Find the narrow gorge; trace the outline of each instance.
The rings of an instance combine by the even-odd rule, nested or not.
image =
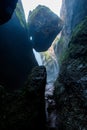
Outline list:
[[[13,2],[10,0],[1,0],[0,5],[0,130],[6,130],[10,129],[17,130],[28,130],[26,129],[33,130],[77,130],[87,130],[87,5],[87,0],[61,0],[62,5],[60,12],[60,16],[54,13],[51,9],[44,5],[38,3],[38,5],[31,12],[29,10],[27,22],[26,19],[25,12],[23,6],[22,0],[13,0]],[[26,3],[29,4],[29,1]]]

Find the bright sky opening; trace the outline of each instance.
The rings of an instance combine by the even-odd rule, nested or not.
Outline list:
[[[25,13],[26,20],[28,18],[28,14],[30,10],[32,11],[34,9],[39,5],[44,5],[51,9],[51,10],[59,16],[60,16],[60,10],[62,2],[62,0],[22,0],[23,6]]]

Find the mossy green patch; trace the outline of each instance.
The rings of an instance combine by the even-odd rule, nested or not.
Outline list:
[[[15,11],[18,18],[23,28],[27,27],[26,26],[26,23],[24,11],[21,3],[17,3],[16,10]]]
[[[67,61],[69,54],[69,49],[68,49],[64,51],[63,52],[60,56],[58,62],[60,66],[62,66],[60,65]]]

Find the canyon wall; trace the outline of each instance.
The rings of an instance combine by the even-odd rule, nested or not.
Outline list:
[[[65,49],[66,49],[70,40],[72,33],[76,26],[77,25],[84,19],[87,14],[87,5],[86,7],[87,1],[85,0],[76,0],[78,1],[72,0],[73,1],[67,0],[62,0],[62,5],[60,13],[60,16],[63,21],[64,25],[62,30],[60,40],[59,40],[57,45],[55,47],[55,51],[58,58],[59,65],[60,64],[61,64]]]
[[[27,30],[25,17],[24,12],[22,5],[21,0],[18,1],[20,2],[18,2],[15,10],[12,17],[7,23],[0,25],[0,63],[1,61],[0,68],[0,84],[5,86],[6,88],[10,90],[19,88],[23,86],[27,77],[31,70],[34,66],[38,65],[36,61],[35,57],[32,50],[32,46],[28,39],[28,35]]]
[[[73,1],[68,0],[64,0],[63,3],[61,11],[62,11],[61,14],[65,24],[63,29],[61,33],[61,38],[58,44],[58,48],[56,54],[57,52],[58,61],[61,61],[60,66],[60,70],[59,75],[54,85],[55,86],[54,93],[55,100],[56,102],[58,116],[57,114],[57,126],[59,130],[72,130],[76,129],[78,130],[82,129],[86,130],[87,128],[87,123],[86,125],[87,119],[87,111],[86,113],[87,107],[87,5],[87,1],[85,0],[76,0],[78,1],[72,0]],[[58,49],[60,51],[60,55],[58,51]]]

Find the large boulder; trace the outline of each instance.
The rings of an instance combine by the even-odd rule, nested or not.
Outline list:
[[[28,39],[28,36],[26,26],[26,22],[24,14],[24,12],[21,1],[19,0],[19,1],[11,19],[6,23],[0,26],[0,84],[4,85],[5,86],[11,90],[11,89],[15,89],[23,86],[26,79],[32,68],[37,65],[34,54],[33,55],[32,47]]]
[[[87,89],[87,16],[84,21],[79,24],[74,31],[71,39],[69,45],[68,49],[66,50],[64,56],[62,60],[62,67],[61,65],[59,76],[55,83],[55,87],[54,94],[58,112],[58,118],[57,123],[58,121],[61,125],[60,129],[61,128],[63,130],[76,130],[74,129],[81,130],[86,130],[87,128]]]
[[[33,11],[29,13],[28,22],[28,34],[30,39],[32,43],[33,48],[37,51],[39,52],[42,51],[46,51],[51,45],[53,41],[62,28],[62,22],[60,18],[48,8],[44,6],[39,5],[39,6],[36,7]]]
[[[18,91],[11,93],[7,93],[4,87],[0,86],[0,130],[8,130],[6,129],[13,130],[34,130],[39,129],[37,130],[45,129],[46,122],[45,109],[45,101],[44,96],[45,92],[46,78],[46,70],[44,66],[38,66],[34,68],[29,76],[29,77],[26,82],[25,87],[19,91]]]
[[[8,21],[11,17],[13,13],[15,8],[16,8],[16,4],[18,0],[0,0],[0,25],[3,24]]]

